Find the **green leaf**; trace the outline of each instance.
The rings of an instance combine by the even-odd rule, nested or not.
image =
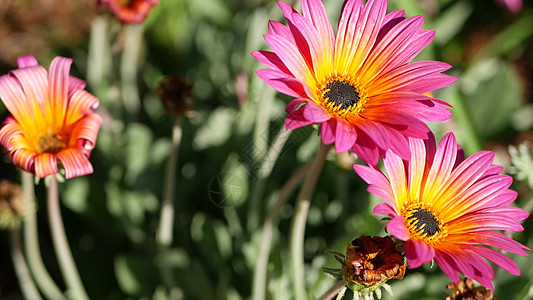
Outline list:
[[[128,125],[125,134],[126,137],[125,154],[126,173],[125,180],[128,185],[133,185],[139,174],[146,169],[150,160],[151,152],[151,146],[153,139],[153,135],[151,129],[145,125],[140,123],[132,123]]]
[[[88,205],[87,200],[89,193],[90,185],[88,179],[85,177],[79,177],[68,180],[65,185],[65,189],[62,194],[62,201],[67,207],[73,211],[78,213],[82,213],[86,211]]]
[[[443,45],[447,44],[450,40],[462,31],[466,22],[474,9],[473,5],[469,2],[465,1],[458,1],[449,8],[442,13],[435,21],[432,29],[435,30],[435,42],[439,45]]]

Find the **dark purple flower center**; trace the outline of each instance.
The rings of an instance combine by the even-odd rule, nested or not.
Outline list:
[[[324,97],[327,102],[331,103],[335,103],[335,107],[341,105],[340,109],[346,109],[358,103],[359,99],[359,93],[356,88],[349,83],[345,81],[340,81],[336,80],[328,83],[325,88],[326,92],[324,93]]]
[[[439,222],[435,216],[431,211],[424,209],[420,208],[416,208],[411,210],[407,217],[407,221],[411,228],[414,226],[416,229],[416,231],[422,230],[422,235],[426,234],[426,237],[431,237],[440,232],[441,230]]]

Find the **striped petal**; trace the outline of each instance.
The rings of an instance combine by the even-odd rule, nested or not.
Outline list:
[[[85,155],[73,148],[67,148],[57,154],[57,157],[61,162],[65,171],[65,178],[67,179],[81,176],[93,173],[93,169],[88,159]]]

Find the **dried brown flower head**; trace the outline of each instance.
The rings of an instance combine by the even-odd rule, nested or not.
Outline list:
[[[326,251],[335,257],[342,265],[342,269],[324,268],[324,272],[329,275],[344,281],[346,287],[352,290],[356,296],[365,299],[371,299],[374,292],[380,299],[381,295],[380,287],[382,287],[392,295],[391,288],[385,283],[390,279],[401,279],[405,276],[406,266],[401,251],[397,249],[396,245],[390,237],[371,237],[364,235],[348,244],[345,255],[335,251]],[[339,295],[343,295],[345,290],[343,289]]]
[[[382,237],[376,236],[372,238],[368,236],[363,236],[352,241],[347,248],[345,258],[345,264],[343,268],[344,275],[347,280],[353,281],[367,286],[371,286],[386,279],[401,279],[404,277],[406,268],[401,252],[397,250],[396,246],[390,237]]]
[[[490,300],[494,299],[493,296],[493,291],[489,290],[482,286],[475,287],[473,282],[471,279],[465,278],[458,282],[457,284],[451,283],[446,286],[447,289],[452,290],[452,294],[445,299],[447,300]]]
[[[193,86],[183,75],[179,75],[175,76],[169,76],[164,79],[157,91],[158,95],[162,101],[168,113],[176,117],[186,115],[193,107],[195,103],[194,99],[192,97],[192,90]]]
[[[16,226],[18,226],[19,222],[22,217],[24,213],[24,206],[22,192],[21,188],[19,185],[9,182],[8,180],[2,179],[0,182],[0,229],[11,229]]]

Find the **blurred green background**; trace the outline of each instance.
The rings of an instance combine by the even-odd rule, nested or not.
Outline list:
[[[97,111],[105,119],[91,158],[95,173],[59,184],[66,229],[76,262],[91,299],[249,299],[252,291],[253,273],[259,251],[261,227],[283,184],[314,155],[319,139],[316,128],[307,127],[294,131],[285,142],[272,147],[287,115],[283,110],[290,98],[276,92],[253,73],[262,67],[249,53],[254,50],[268,49],[262,35],[266,33],[268,19],[285,22],[275,1],[247,0],[161,0],[141,26],[122,26],[106,9],[98,8],[95,1],[25,0],[3,0],[0,11],[0,74],[16,68],[16,57],[33,53],[46,68],[53,57],[60,55],[74,58],[71,74],[88,81],[88,90],[100,98],[101,106]],[[533,166],[511,160],[507,147],[528,141],[533,144],[533,4],[527,0],[521,12],[512,14],[492,1],[470,0],[390,0],[388,10],[403,9],[408,16],[425,15],[425,29],[436,30],[435,41],[415,59],[444,61],[454,66],[448,73],[459,78],[456,84],[435,92],[435,96],[452,104],[452,119],[441,124],[430,124],[438,138],[452,130],[469,155],[482,149],[496,152],[496,162],[516,177],[512,188],[519,192],[517,205],[532,211]],[[305,241],[306,275],[311,294],[315,299],[335,283],[323,274],[321,267],[337,267],[335,260],[323,252],[328,249],[344,252],[347,243],[363,234],[384,235],[384,223],[370,212],[380,200],[366,193],[366,185],[352,170],[354,156],[330,154],[316,188],[309,214]],[[183,73],[194,86],[195,110],[184,120],[175,187],[176,214],[173,246],[163,252],[154,243],[173,119],[165,111],[155,92],[163,77]],[[268,273],[268,299],[291,299],[287,249],[289,226],[296,192],[281,208],[275,221]],[[449,292],[444,288],[449,281],[437,267],[426,266],[408,271],[404,280],[391,282],[396,299],[443,299]],[[530,258],[511,255],[524,274],[519,278],[496,268],[495,295],[500,299],[533,299],[533,265]],[[53,252],[46,218],[44,188],[42,182],[37,188],[41,247],[46,265],[54,278],[64,287]],[[0,298],[17,300],[21,297],[9,257],[8,234],[0,234]],[[19,171],[10,161],[6,150],[1,148],[0,177],[19,182]],[[342,0],[324,0],[331,23],[336,27]],[[524,222],[525,231],[513,236],[519,241],[533,248],[532,219]],[[176,283],[174,291],[166,290],[161,274],[165,267],[171,269]],[[264,160],[270,148],[279,154],[277,161]],[[2,121],[8,114],[1,104],[0,114]]]

